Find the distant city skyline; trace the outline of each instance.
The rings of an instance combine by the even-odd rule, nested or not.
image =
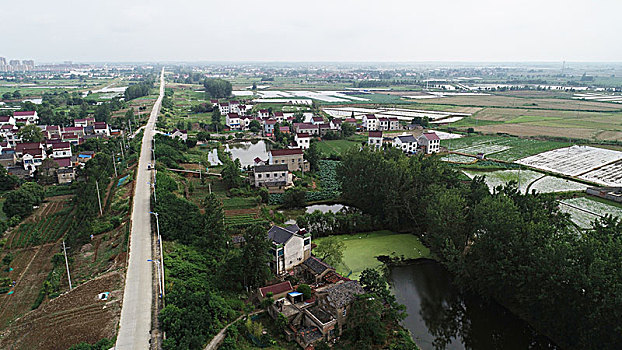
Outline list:
[[[617,24],[622,2],[614,0],[597,0],[587,3],[574,0],[526,1],[508,3],[489,0],[428,2],[351,0],[333,1],[319,0],[312,3],[301,3],[281,0],[265,2],[242,0],[223,2],[146,0],[94,2],[63,0],[52,2],[37,0],[25,2],[10,2],[2,5],[4,33],[0,56],[9,59],[34,60],[39,64],[71,60],[77,62],[415,62],[622,62],[622,45],[617,45],[619,31]]]

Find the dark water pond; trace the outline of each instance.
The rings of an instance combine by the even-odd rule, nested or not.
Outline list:
[[[422,260],[409,265],[392,267],[390,277],[393,291],[399,303],[406,305],[408,316],[402,323],[411,332],[413,339],[422,350],[443,349],[560,349],[547,338],[539,334],[525,322],[500,305],[494,302],[488,302],[477,296],[460,293],[451,283],[451,277],[442,265],[434,261]]]

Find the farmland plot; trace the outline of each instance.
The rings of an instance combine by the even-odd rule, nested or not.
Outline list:
[[[473,157],[466,156],[457,154],[449,154],[441,158],[443,161],[459,163],[472,163],[476,161],[477,159]]]
[[[570,191],[583,191],[589,186],[585,184],[574,181],[556,177],[552,176],[546,176],[533,182],[530,187],[529,192],[535,190],[539,193],[565,192]]]
[[[485,181],[491,191],[496,187],[507,183],[511,181],[515,181],[520,185],[519,189],[521,193],[525,193],[529,184],[542,176],[542,174],[531,170],[510,170],[488,171],[489,172],[462,170],[470,178],[477,176],[485,176]]]
[[[599,217],[608,214],[615,216],[622,217],[622,208],[610,205],[597,201],[582,197],[578,198],[565,199],[560,202],[560,211],[571,214],[571,220],[580,227],[586,229],[591,228],[591,222]]]
[[[563,148],[545,152],[516,161],[517,163],[544,170],[571,176],[578,176],[599,167],[622,159],[622,152],[605,149],[586,146],[574,146]]]
[[[510,146],[495,144],[481,143],[483,144],[474,145],[469,147],[456,150],[458,152],[473,154],[483,153],[485,155],[493,154],[507,150],[511,148]]]
[[[616,162],[594,170],[584,174],[580,176],[580,178],[593,182],[601,184],[608,186],[622,186],[622,159]]]

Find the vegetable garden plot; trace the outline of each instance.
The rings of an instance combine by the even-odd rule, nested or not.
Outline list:
[[[491,191],[496,187],[507,183],[511,181],[515,181],[520,185],[519,188],[520,192],[525,193],[526,190],[530,183],[542,176],[542,174],[531,170],[504,170],[484,172],[462,170],[470,178],[477,176],[485,176],[485,181]]]
[[[591,227],[591,222],[595,220],[600,216],[608,214],[622,218],[622,208],[586,198],[582,197],[577,198],[565,199],[561,201],[560,208],[562,212],[569,213],[571,216],[571,220],[580,227],[586,229]]]
[[[474,154],[482,153],[486,155],[492,154],[510,149],[513,147],[499,144],[495,144],[483,143],[460,149],[456,150],[463,153]]]
[[[622,160],[616,162],[594,170],[584,174],[579,177],[583,179],[608,186],[622,186]]]
[[[544,170],[571,176],[577,176],[596,168],[622,159],[622,152],[586,146],[575,146],[563,148],[545,152],[518,160],[517,163]]]
[[[552,176],[546,176],[533,182],[530,187],[529,192],[535,190],[539,193],[566,192],[569,191],[583,191],[589,186],[585,184],[578,182]]]

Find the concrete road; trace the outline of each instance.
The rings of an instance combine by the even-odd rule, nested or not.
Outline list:
[[[151,148],[155,124],[164,94],[164,71],[162,70],[160,82],[160,91],[159,96],[154,105],[144,133],[138,167],[138,172],[135,187],[132,215],[132,222],[130,238],[129,261],[127,271],[119,329],[115,349],[149,349],[152,314],[152,294],[153,282],[152,271],[154,262],[147,261],[152,259],[152,247],[150,215],[150,190],[151,172],[146,167],[152,160]]]

